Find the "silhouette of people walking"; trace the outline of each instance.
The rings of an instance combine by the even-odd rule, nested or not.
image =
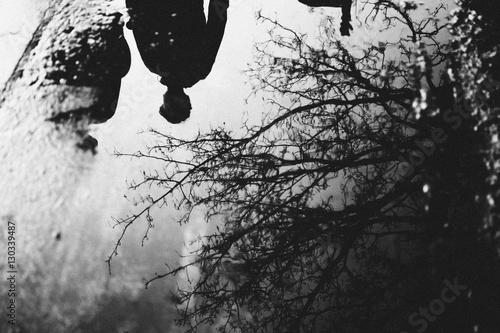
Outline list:
[[[342,36],[349,36],[352,29],[350,22],[351,18],[350,9],[351,11],[352,0],[299,0],[299,2],[312,7],[342,7],[342,20],[340,30]]]
[[[147,68],[161,77],[160,82],[169,88],[163,96],[163,104],[160,108],[160,114],[171,123],[179,123],[187,119],[190,115],[191,105],[189,97],[185,94],[184,89],[192,86],[206,77],[210,73],[222,40],[227,19],[227,9],[229,5],[229,0],[210,0],[207,21],[204,13],[203,0],[126,0],[130,18],[127,27],[132,30],[142,59]]]

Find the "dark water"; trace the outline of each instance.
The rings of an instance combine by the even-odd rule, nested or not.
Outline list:
[[[109,155],[116,149],[122,152],[136,152],[154,139],[149,133],[137,134],[150,127],[179,136],[189,136],[218,124],[240,128],[244,115],[257,122],[263,114],[262,101],[257,99],[245,105],[244,101],[251,91],[242,72],[252,60],[252,42],[266,37],[265,29],[255,27],[254,11],[263,7],[270,15],[279,11],[284,24],[295,25],[303,31],[315,31],[319,17],[304,11],[303,19],[297,21],[295,13],[303,5],[285,0],[269,2],[231,1],[225,36],[215,64],[209,77],[188,90],[193,104],[192,116],[184,125],[172,126],[157,114],[164,88],[142,64],[130,31],[124,31],[132,53],[132,67],[123,81],[115,115],[105,123],[90,125],[84,123],[58,124],[46,121],[47,115],[68,102],[84,105],[91,99],[91,90],[86,87],[64,87],[66,98],[55,98],[62,85],[41,89],[36,85],[17,91],[2,104],[0,111],[0,204],[2,251],[6,232],[6,221],[16,222],[18,232],[17,259],[19,267],[18,322],[28,332],[67,332],[69,327],[77,332],[172,332],[172,317],[175,312],[170,294],[176,283],[187,285],[184,278],[156,283],[148,290],[143,289],[142,278],[166,271],[164,263],[179,260],[176,252],[185,252],[184,243],[214,227],[205,224],[200,211],[189,225],[182,228],[175,223],[178,212],[168,207],[156,215],[155,227],[145,247],[141,247],[141,240],[147,225],[140,223],[130,230],[113,262],[113,275],[109,275],[104,259],[110,254],[121,228],[112,229],[112,217],[124,217],[133,207],[122,195],[132,197],[138,193],[127,191],[126,180],[140,179],[140,170],[162,166],[154,163]],[[22,14],[21,22],[36,21],[40,4],[25,12],[19,7],[16,15]],[[91,149],[81,149],[82,139],[88,134],[98,140],[95,155]],[[19,57],[23,49],[21,39],[10,54],[11,60]],[[359,36],[357,42],[364,43],[373,38],[367,33]],[[115,1],[114,5],[123,7],[123,1]],[[33,5],[34,0],[23,3]]]

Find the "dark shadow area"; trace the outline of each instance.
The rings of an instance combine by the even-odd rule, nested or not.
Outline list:
[[[153,333],[162,333],[167,332],[173,324],[173,317],[175,310],[175,306],[167,306],[168,302],[157,295],[163,291],[158,288],[148,288],[150,289],[140,291],[139,297],[133,297],[128,294],[118,295],[114,295],[109,298],[103,299],[98,306],[98,310],[95,316],[90,320],[85,320],[76,327],[72,332],[91,333],[108,333],[112,332],[127,333],[140,333],[144,332]]]

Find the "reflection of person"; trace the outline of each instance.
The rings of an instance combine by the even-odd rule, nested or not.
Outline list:
[[[184,93],[184,88],[191,87],[199,81],[207,77],[211,70],[224,34],[229,0],[210,0],[208,20],[205,19],[203,0],[126,0],[127,6],[129,10],[130,20],[127,25],[132,30],[143,61],[147,68],[161,77],[160,82],[169,88],[163,97],[164,102],[160,109],[160,114],[172,123],[180,123],[189,117],[191,106],[189,97]]]
[[[350,9],[351,11],[352,0],[299,0],[299,2],[312,7],[342,7],[342,20],[340,30],[342,36],[349,36],[352,28],[350,23],[351,19]]]

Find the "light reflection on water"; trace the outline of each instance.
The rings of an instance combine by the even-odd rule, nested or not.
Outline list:
[[[155,228],[144,248],[139,245],[145,229],[145,224],[138,224],[131,229],[113,263],[113,275],[109,277],[104,261],[110,253],[120,231],[111,227],[111,217],[123,217],[133,208],[122,194],[136,195],[127,191],[125,181],[139,178],[139,168],[155,167],[142,161],[114,157],[109,154],[116,149],[123,152],[133,152],[142,148],[152,138],[147,134],[137,135],[138,131],[153,125],[160,130],[183,135],[208,127],[211,121],[240,123],[242,114],[241,103],[248,94],[248,89],[243,88],[243,78],[239,72],[251,55],[251,21],[235,17],[229,23],[225,43],[219,53],[220,61],[209,78],[190,90],[195,110],[192,118],[185,124],[177,127],[169,125],[157,113],[164,89],[150,73],[142,67],[129,31],[124,31],[132,49],[134,66],[123,81],[120,100],[115,116],[105,123],[88,127],[84,124],[60,125],[45,121],[48,111],[61,107],[49,92],[42,96],[42,91],[25,91],[7,101],[0,112],[0,216],[4,220],[13,220],[18,226],[18,249],[20,300],[19,322],[29,331],[46,332],[65,331],[64,327],[80,322],[82,332],[109,332],[118,329],[141,332],[160,332],[169,330],[174,309],[170,300],[171,281],[157,281],[146,292],[142,288],[142,277],[151,278],[154,272],[165,272],[165,262],[173,263],[178,260],[176,252],[183,252],[183,242],[187,243],[208,227],[200,215],[184,230],[175,223],[176,211],[165,209],[156,214]],[[76,148],[87,131],[99,141],[96,154]],[[232,15],[253,17],[251,6],[232,11]],[[232,45],[237,45],[243,56],[235,57]],[[1,233],[5,235],[2,222]],[[12,59],[19,56],[11,53]]]
[[[107,332],[121,327],[146,331],[147,325],[152,325],[156,331],[164,331],[171,325],[170,316],[164,313],[174,313],[168,301],[169,282],[161,282],[147,291],[143,291],[142,278],[151,276],[155,269],[162,270],[169,254],[181,248],[182,237],[178,237],[180,230],[167,224],[157,223],[156,235],[144,250],[139,246],[143,230],[140,226],[131,232],[113,265],[113,275],[109,276],[104,261],[110,253],[119,231],[110,228],[111,216],[119,217],[127,213],[131,205],[122,195],[126,192],[125,179],[137,177],[140,162],[110,157],[105,150],[118,146],[136,149],[142,144],[137,135],[137,123],[130,122],[130,118],[120,122],[120,116],[108,124],[106,133],[99,133],[99,125],[93,125],[92,133],[99,137],[98,155],[77,148],[89,128],[84,123],[56,124],[45,120],[49,114],[64,107],[61,102],[50,88],[32,87],[25,89],[18,89],[3,102],[0,114],[0,215],[2,222],[13,221],[17,226],[18,295],[18,323],[28,331],[47,332],[65,331],[67,327],[86,320],[87,330]],[[86,97],[72,93],[73,103],[86,103]],[[0,248],[4,249],[5,223],[2,223]],[[147,319],[137,317],[132,321],[122,319],[132,312]]]
[[[116,149],[122,152],[134,152],[144,147],[144,143],[152,139],[147,133],[138,135],[138,131],[153,126],[159,130],[181,136],[192,134],[213,124],[225,123],[229,126],[240,127],[244,109],[250,110],[249,116],[258,119],[262,113],[260,103],[243,107],[243,101],[249,94],[250,87],[244,85],[245,78],[241,73],[251,59],[255,32],[254,9],[265,5],[272,12],[279,9],[286,16],[284,9],[292,13],[302,6],[286,0],[280,0],[264,5],[263,1],[247,4],[240,1],[231,9],[226,34],[215,65],[209,77],[188,91],[192,99],[194,109],[190,121],[178,126],[169,125],[157,113],[164,89],[153,75],[143,67],[129,31],[124,31],[132,51],[132,68],[122,83],[121,96],[115,116],[103,124],[87,126],[82,125],[78,132],[73,125],[64,126],[45,121],[43,111],[55,106],[42,106],[39,101],[48,101],[50,96],[44,99],[36,92],[30,94],[38,98],[34,102],[24,98],[31,93],[26,91],[3,107],[0,113],[0,217],[12,219],[19,225],[18,256],[23,293],[19,296],[23,304],[19,320],[37,326],[37,332],[57,332],[57,326],[45,329],[43,324],[46,317],[54,318],[55,322],[74,323],[85,318],[86,324],[81,330],[109,332],[124,314],[159,309],[148,318],[153,329],[159,332],[168,330],[173,309],[168,297],[170,282],[158,282],[150,289],[142,291],[141,278],[165,271],[164,261],[174,262],[178,259],[174,251],[182,252],[184,241],[207,228],[200,215],[184,230],[175,223],[176,212],[167,208],[156,214],[155,228],[150,234],[150,240],[143,249],[139,243],[146,228],[142,222],[130,230],[113,263],[113,275],[109,277],[104,262],[118,236],[119,230],[110,228],[111,217],[123,217],[133,208],[123,195],[135,196],[126,190],[125,180],[138,179],[140,168],[154,168],[154,164],[146,164],[142,161],[114,157],[109,154]],[[87,130],[99,141],[96,154],[76,148]],[[135,324],[125,320],[117,325],[123,329],[132,330]],[[99,314],[97,305],[107,300],[113,302],[105,305]],[[312,25],[304,19],[301,23],[307,28]],[[300,25],[292,14],[287,18]],[[60,234],[60,241],[53,236]]]
[[[40,332],[44,331],[42,323],[46,315],[76,322],[80,316],[91,318],[96,315],[102,322],[111,320],[106,313],[94,314],[103,294],[113,301],[136,300],[158,303],[160,309],[168,306],[167,282],[161,283],[143,293],[141,278],[151,276],[155,269],[162,272],[169,255],[182,247],[181,229],[169,219],[172,214],[167,211],[160,215],[150,241],[144,249],[140,247],[140,240],[145,229],[141,223],[131,230],[118,257],[113,261],[113,276],[109,277],[104,260],[110,252],[119,230],[110,229],[111,216],[117,217],[124,216],[132,206],[122,195],[126,192],[125,179],[136,178],[141,163],[123,158],[114,158],[105,151],[112,139],[101,138],[96,155],[76,147],[83,137],[76,133],[74,125],[56,125],[22,109],[25,105],[20,99],[10,111],[0,113],[0,153],[3,162],[0,166],[0,203],[0,215],[18,223],[18,260],[21,268],[19,282],[24,291],[22,312],[19,319],[27,323],[41,321],[37,324]],[[140,144],[126,144],[139,139],[138,135],[127,132],[135,126],[115,126],[110,122],[107,134],[111,138],[127,138],[121,143],[128,149],[136,149]],[[157,313],[157,325],[170,325],[168,318]],[[99,137],[98,125],[93,125],[93,132]],[[46,312],[38,310],[49,306],[53,309]],[[130,307],[122,306],[121,311],[132,311]],[[120,124],[120,116],[114,124]],[[85,125],[79,131],[85,132]],[[59,233],[60,240],[54,238]]]

